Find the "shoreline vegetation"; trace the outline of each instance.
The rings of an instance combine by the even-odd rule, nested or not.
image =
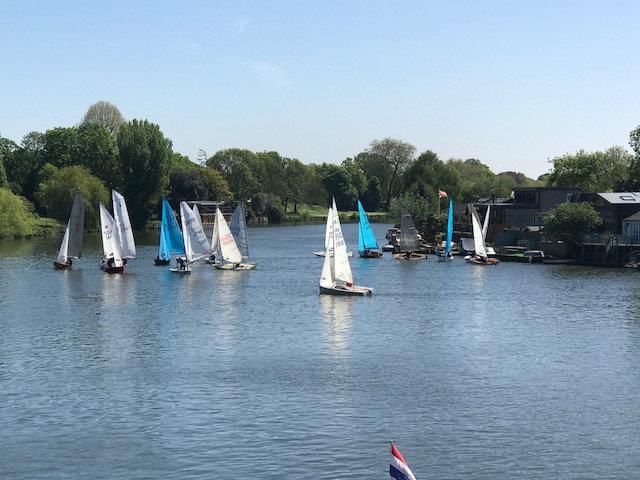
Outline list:
[[[603,151],[589,152],[582,150],[552,158],[550,171],[534,179],[516,171],[495,172],[476,158],[442,160],[431,149],[417,154],[415,146],[398,139],[388,138],[376,139],[360,152],[337,163],[335,159],[319,164],[304,163],[298,159],[284,157],[274,151],[255,152],[239,148],[222,149],[209,156],[201,149],[196,162],[173,150],[171,140],[165,137],[158,125],[145,120],[125,120],[116,106],[102,100],[89,107],[77,126],[52,128],[44,132],[29,132],[19,143],[0,136],[0,238],[16,238],[43,235],[60,230],[66,222],[76,192],[80,192],[87,202],[86,225],[87,230],[98,229],[98,203],[109,204],[109,190],[116,189],[127,199],[132,223],[135,229],[153,228],[159,217],[161,197],[166,197],[174,209],[183,201],[245,202],[249,223],[320,223],[326,220],[327,207],[334,197],[342,221],[358,221],[356,203],[359,198],[372,221],[398,221],[402,207],[406,208],[417,222],[427,226],[427,240],[434,240],[444,229],[447,202],[441,202],[438,192],[443,191],[458,204],[477,202],[479,198],[509,198],[514,187],[576,187],[585,192],[640,190],[640,126],[630,133],[631,152],[618,145]],[[562,237],[561,224],[554,231]]]

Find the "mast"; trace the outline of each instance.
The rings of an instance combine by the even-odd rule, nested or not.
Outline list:
[[[453,228],[453,203],[452,198],[450,198],[449,207],[447,227],[446,241],[445,248],[445,256],[448,256],[450,254],[452,246]]]

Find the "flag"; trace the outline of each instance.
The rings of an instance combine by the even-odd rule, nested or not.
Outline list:
[[[390,478],[396,480],[416,480],[403,456],[396,447],[395,444],[391,443],[390,473]]]
[[[445,191],[439,190],[438,193],[440,199],[445,198],[448,196],[447,192]]]

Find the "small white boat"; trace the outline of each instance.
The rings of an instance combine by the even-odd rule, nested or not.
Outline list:
[[[84,199],[80,193],[76,193],[70,216],[60,248],[57,258],[53,263],[55,269],[67,269],[72,267],[72,259],[81,257],[83,238],[84,225],[85,205]]]
[[[116,236],[116,227],[114,219],[104,205],[100,202],[99,206],[100,212],[101,227],[103,250],[103,257],[100,268],[107,273],[123,273],[124,269],[124,264],[119,243]]]
[[[244,261],[242,254],[230,229],[219,208],[216,208],[214,224],[214,237],[212,241],[214,248],[215,259],[213,265],[216,269],[225,270],[250,270],[255,269],[256,263],[249,263]],[[244,234],[246,237],[246,229]]]
[[[367,287],[354,285],[354,282],[351,270],[345,243],[338,216],[335,212],[335,200],[334,203],[334,208],[330,208],[328,213],[327,232],[326,236],[328,242],[319,284],[320,294],[359,296],[363,296],[372,295],[373,290]]]
[[[330,229],[329,220],[330,222],[332,208],[329,208],[329,212],[327,218],[327,222],[325,230],[325,236],[324,249],[325,250],[313,252],[314,256],[321,257],[325,257],[325,253],[329,248],[329,238],[328,233]],[[353,257],[353,252],[349,251],[347,253],[348,257]]]
[[[210,255],[211,249],[209,242],[204,231],[198,214],[191,209],[186,202],[180,202],[180,211],[184,249],[184,256],[180,256],[176,258],[176,268],[169,269],[174,273],[186,274],[191,272],[191,265],[196,262]]]
[[[472,226],[474,238],[474,248],[475,252],[473,256],[466,256],[465,259],[467,262],[482,266],[499,264],[499,260],[493,258],[489,258],[487,252],[485,244],[483,228],[481,226],[477,210],[471,204]],[[488,213],[487,218],[488,220]]]

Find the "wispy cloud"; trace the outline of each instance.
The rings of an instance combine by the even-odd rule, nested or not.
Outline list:
[[[246,64],[253,72],[258,77],[264,81],[278,88],[288,88],[290,81],[288,76],[279,66],[266,62],[253,61]]]
[[[232,29],[234,38],[239,36],[246,30],[250,23],[250,19],[248,18],[241,18],[233,24],[233,28]]]

